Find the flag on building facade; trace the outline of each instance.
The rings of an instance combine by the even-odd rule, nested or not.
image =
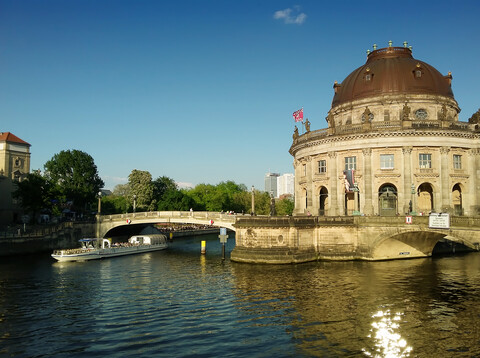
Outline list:
[[[354,170],[346,170],[342,173],[344,174],[345,190],[347,192],[352,192],[354,188],[355,181],[354,176]]]
[[[293,113],[293,117],[296,123],[297,122],[303,121],[303,106],[302,108],[294,112]]]

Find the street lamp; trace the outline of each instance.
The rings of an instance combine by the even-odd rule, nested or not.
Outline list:
[[[135,214],[136,210],[136,200],[137,196],[135,195],[133,195],[133,211]]]
[[[102,193],[100,190],[98,193],[98,215],[102,214],[101,213],[101,201]]]
[[[252,203],[251,214],[254,215],[255,211],[255,204],[254,191],[255,189],[253,185],[252,185],[251,189],[252,197],[251,201]]]

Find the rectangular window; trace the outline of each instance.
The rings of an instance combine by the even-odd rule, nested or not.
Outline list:
[[[326,173],[326,160],[319,160],[318,163],[318,172],[321,173]]]
[[[462,169],[461,161],[461,157],[463,156],[459,155],[453,155],[453,163],[454,169]]]
[[[431,154],[419,154],[419,165],[421,169],[428,169],[432,168],[431,158]]]
[[[355,156],[353,157],[345,157],[345,170],[356,170],[356,158]]]
[[[307,172],[306,174],[306,164],[303,164],[303,176],[306,176]]]
[[[386,109],[384,111],[384,121],[390,121],[390,116],[389,111],[390,110]]]
[[[392,154],[381,154],[380,157],[380,163],[381,169],[394,169],[394,155]]]

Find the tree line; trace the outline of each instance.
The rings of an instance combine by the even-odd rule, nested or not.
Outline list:
[[[179,188],[174,180],[164,175],[154,179],[148,171],[133,169],[128,178],[128,183],[117,185],[111,195],[101,197],[101,214],[116,214],[137,211],[187,211],[191,209],[198,211],[232,211],[238,213],[250,214],[252,193],[244,184],[238,184],[233,181],[225,181],[215,185],[209,184],[199,184],[192,188]],[[78,150],[66,150],[54,155],[50,160],[45,163],[43,173],[39,170],[29,173],[24,180],[18,182],[13,195],[25,212],[33,219],[43,213],[58,217],[68,212],[75,212],[77,216],[90,216],[96,214],[99,194],[104,185],[93,159],[89,154]],[[271,214],[271,199],[268,193],[255,190],[255,214],[266,215]],[[289,198],[275,201],[275,215],[292,215],[294,202]]]

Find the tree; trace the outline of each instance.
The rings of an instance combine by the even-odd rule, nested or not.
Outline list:
[[[128,183],[126,184],[117,184],[114,188],[112,194],[118,196],[123,196],[127,197],[128,196],[130,192],[130,188],[128,184]]]
[[[183,192],[179,190],[175,189],[168,189],[164,194],[161,201],[158,204],[157,210],[162,211],[187,211],[194,206],[194,202],[192,198],[191,198]]]
[[[172,190],[174,191],[178,189],[177,185],[174,180],[168,177],[164,176],[160,177],[158,177],[154,182],[153,180],[154,192],[154,196],[158,203],[159,202],[160,202],[167,191]]]
[[[58,198],[61,202],[72,201],[75,209],[81,211],[85,210],[88,204],[92,204],[96,202],[96,197],[98,192],[105,184],[98,175],[97,168],[92,157],[88,154],[82,151],[76,150],[66,150],[54,155],[44,166],[45,172],[45,177],[52,186],[54,191],[58,194]]]
[[[276,202],[276,207],[277,215],[280,216],[288,215],[292,215],[294,208],[294,201],[290,198],[284,198],[277,201]]]
[[[50,195],[51,187],[48,181],[38,172],[28,173],[25,179],[15,184],[17,187],[13,193],[13,197],[19,199],[22,207],[26,213],[32,214],[32,219],[34,219],[41,210],[47,210],[51,208],[52,203],[50,199]]]
[[[116,214],[125,213],[131,206],[127,201],[126,196],[121,196],[112,194],[108,196],[102,197],[101,210],[101,214],[105,215],[112,214]]]
[[[136,205],[136,209],[139,211],[145,211],[154,210],[156,206],[156,201],[154,198],[154,185],[152,182],[152,178],[151,174],[147,171],[142,171],[134,169],[129,176],[129,180],[128,184],[130,189],[130,192],[128,198],[132,203],[135,199]]]

